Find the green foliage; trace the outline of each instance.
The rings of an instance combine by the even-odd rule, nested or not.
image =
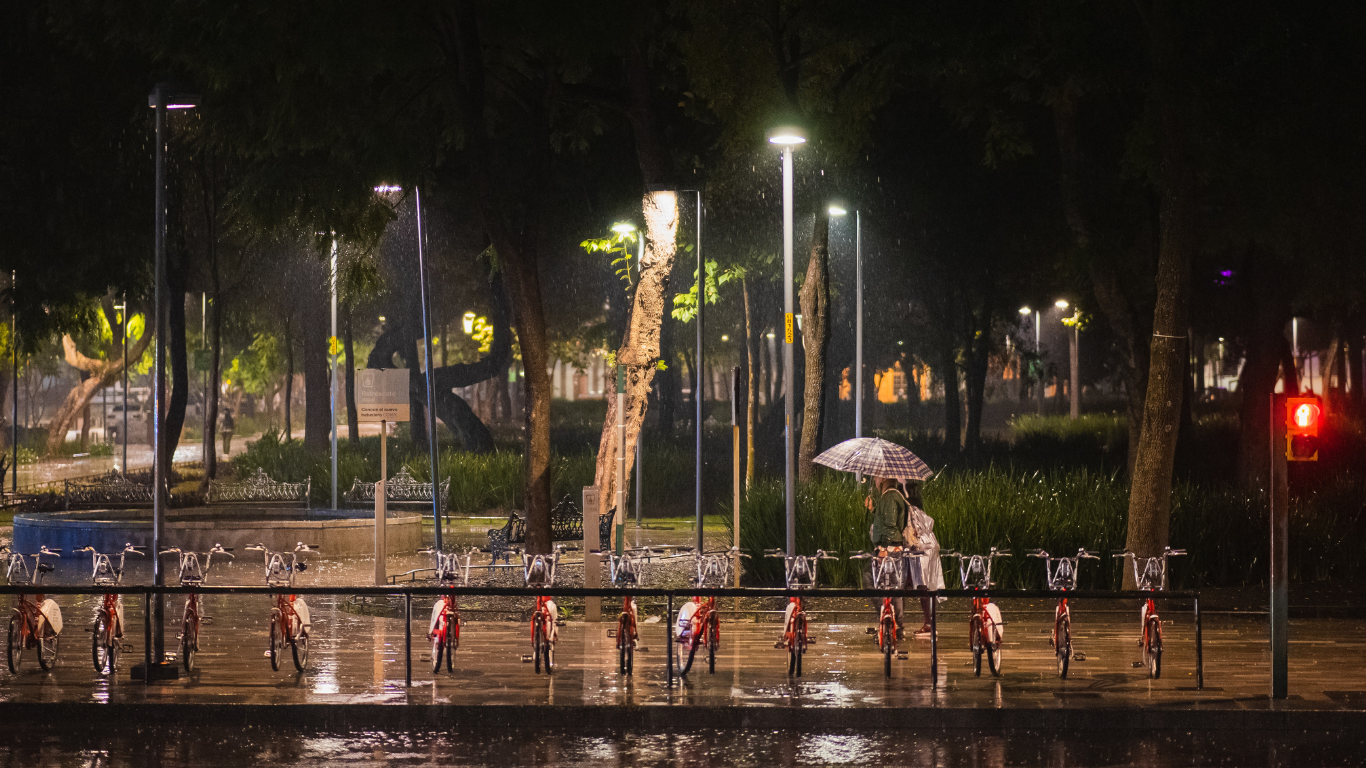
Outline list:
[[[818,567],[821,586],[852,587],[860,584],[861,561],[848,561],[848,552],[866,549],[868,545],[868,519],[862,506],[863,490],[849,478],[829,476],[811,482],[798,488],[797,509],[797,548],[801,554],[813,554],[818,548],[840,557],[840,561],[822,561]],[[750,558],[744,565],[746,574],[758,585],[781,586],[783,582],[783,565],[781,560],[764,557],[764,549],[786,547],[786,518],[783,483],[777,479],[755,483],[742,500],[740,516],[740,547]],[[727,527],[731,529],[731,519],[726,516]]]
[[[708,259],[705,263],[706,271],[706,298],[708,304],[715,305],[719,299],[719,287],[744,276],[743,269],[733,267],[718,271],[718,263]],[[693,281],[688,292],[676,294],[674,298],[674,308],[671,313],[674,319],[688,324],[697,314],[697,270],[694,270]]]
[[[232,360],[224,374],[224,378],[229,386],[240,386],[245,392],[259,397],[268,395],[283,372],[285,365],[285,353],[283,341],[275,334],[262,332],[255,335],[250,346]]]
[[[614,231],[610,236],[603,238],[591,238],[579,244],[589,253],[604,253],[610,257],[615,256],[610,262],[614,272],[624,285],[625,293],[630,297],[635,279],[632,274],[632,260],[638,261],[629,247],[639,242],[639,233],[633,229],[628,231]],[[634,268],[639,272],[638,262]]]

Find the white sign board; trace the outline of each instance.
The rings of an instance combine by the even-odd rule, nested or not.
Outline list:
[[[409,368],[392,369],[363,369],[356,372],[356,398],[359,422],[378,422],[382,421],[397,422],[410,420],[409,395]]]

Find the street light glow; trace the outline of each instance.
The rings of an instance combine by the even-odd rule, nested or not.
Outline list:
[[[773,332],[769,332],[766,334],[766,338],[771,340],[776,338],[776,334]]]
[[[1055,302],[1055,306],[1060,309],[1067,309],[1069,306],[1069,302],[1064,299],[1060,299]]]
[[[620,222],[612,225],[611,227],[611,231],[621,234],[629,233],[636,231],[636,227],[632,224],[627,222]]]
[[[847,210],[844,208],[837,205],[831,205],[828,209],[828,213],[832,216],[843,216],[847,214]]]
[[[1023,306],[1017,311],[1022,315],[1027,316],[1033,311],[1027,306]]]
[[[378,193],[389,193],[402,191],[402,187],[398,185],[391,185],[383,184],[374,187],[374,191]]]
[[[463,314],[462,321],[462,326],[463,330],[466,335],[472,335],[474,329],[475,313],[471,311],[468,311]]]
[[[726,342],[730,341],[729,340],[729,336],[725,334],[724,333],[721,337],[721,341]]]
[[[768,141],[774,145],[789,146],[798,145],[806,143],[807,139],[807,134],[802,128],[795,126],[782,126],[771,129],[768,133]]]

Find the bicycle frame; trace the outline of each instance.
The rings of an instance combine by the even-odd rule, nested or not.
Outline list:
[[[196,592],[190,592],[186,597],[182,616],[181,639],[182,649],[182,663],[187,672],[194,672],[195,654],[200,650],[199,641],[199,632],[201,625],[210,618],[203,615],[200,595]],[[173,554],[177,556],[179,565],[178,579],[181,586],[196,587],[202,585],[212,567],[214,554],[235,558],[230,549],[223,548],[220,544],[215,544],[208,552],[204,553],[205,559],[201,567],[199,553],[172,548],[161,551],[160,555]]]
[[[276,593],[271,615],[271,631],[269,655],[273,669],[279,670],[278,652],[281,645],[289,644],[296,669],[302,673],[307,666],[311,622],[305,602],[296,595],[283,591]],[[267,587],[293,587],[296,573],[307,569],[307,563],[298,562],[298,554],[308,552],[316,552],[319,548],[299,542],[291,553],[270,551],[261,544],[245,548],[249,551],[259,551],[263,553]],[[304,607],[304,613],[300,613],[298,606]]]
[[[996,558],[1012,556],[1010,552],[992,547],[987,555],[965,555],[955,552],[944,552],[943,556],[958,558],[960,582],[963,589],[980,591],[971,598],[972,610],[969,616],[969,647],[973,654],[974,673],[980,677],[982,655],[986,655],[993,677],[1001,674],[1001,650],[1003,621],[998,607],[991,603],[988,591],[994,584],[991,573],[993,563]]]
[[[530,635],[536,672],[540,673],[543,661],[548,675],[553,671],[554,646],[557,641],[558,608],[550,597],[538,594],[531,618]],[[524,584],[529,587],[549,587],[553,585],[558,561],[564,548],[557,544],[550,554],[522,554],[523,562]]]
[[[622,611],[619,615],[616,629],[608,634],[615,636],[615,647],[618,653],[618,669],[621,674],[632,675],[634,655],[639,648],[638,614],[633,596],[628,594],[623,597]],[[638,548],[624,551],[620,556],[607,552],[611,583],[629,588],[639,586],[643,579],[643,565],[654,552],[648,548]]]
[[[40,591],[31,597],[26,593],[18,593],[11,618],[7,643],[7,663],[11,673],[18,673],[22,651],[37,646],[40,667],[45,671],[50,671],[56,663],[60,630],[60,613],[58,609],[58,624],[49,636],[42,633],[44,624],[51,626],[41,608],[47,601],[45,594]],[[51,564],[41,562],[41,556],[60,557],[61,550],[54,550],[42,545],[38,553],[28,556],[5,549],[1,550],[8,555],[7,582],[12,585],[32,585],[38,589],[44,575],[54,569]],[[45,638],[51,638],[51,658],[46,660],[43,643]],[[34,562],[33,570],[29,571],[25,557],[32,557]]]
[[[1037,550],[1027,555],[1043,560],[1046,585],[1050,591],[1061,592],[1076,590],[1080,561],[1084,559],[1100,559],[1094,554],[1081,547],[1075,556],[1067,557],[1054,557],[1044,550]],[[1070,610],[1067,595],[1060,596],[1055,611],[1055,621],[1050,636],[1050,644],[1055,650],[1059,676],[1065,678],[1073,656],[1070,629]]]
[[[444,656],[449,671],[453,671],[453,652],[458,648],[461,620],[458,603],[454,594],[445,594],[440,596],[434,605],[427,637],[432,646],[433,672],[438,672]],[[429,548],[419,552],[434,555],[436,577],[444,585],[454,587],[458,581],[468,586],[470,563],[476,548],[465,549],[463,566],[460,552],[445,553]]]
[[[97,610],[92,639],[92,658],[97,674],[114,673],[123,635],[123,603],[120,593],[104,593],[101,607]],[[142,552],[131,544],[126,544],[124,549],[117,554],[120,562],[116,569],[112,564],[113,555],[98,553],[91,545],[78,549],[72,553],[90,552],[92,559],[92,583],[96,586],[116,587],[120,584],[128,552],[141,556]]]
[[[1159,679],[1161,672],[1162,640],[1161,623],[1153,593],[1166,591],[1168,584],[1168,559],[1172,556],[1183,556],[1187,552],[1167,546],[1159,556],[1141,557],[1130,551],[1114,552],[1112,557],[1123,558],[1132,564],[1136,588],[1150,593],[1141,610],[1141,631],[1138,643],[1142,649],[1144,665],[1148,670],[1150,678]]]
[[[799,594],[789,597],[785,614],[783,638],[775,647],[787,649],[789,653],[788,674],[800,677],[802,673],[802,658],[809,644],[808,623],[803,596]],[[785,583],[788,589],[795,590],[814,589],[817,584],[818,561],[822,559],[837,559],[818,549],[814,556],[792,556],[780,550],[766,550],[766,556],[784,559]]]
[[[680,647],[680,675],[685,675],[691,668],[698,647],[707,648],[709,673],[715,673],[715,655],[720,643],[719,617],[715,596],[702,597],[694,596],[689,603],[696,606],[689,619],[686,633],[680,631],[677,641],[688,649],[685,661]],[[731,560],[747,556],[739,552],[738,548],[733,547],[719,552],[695,553],[696,574],[692,585],[698,588],[724,587],[728,578]]]

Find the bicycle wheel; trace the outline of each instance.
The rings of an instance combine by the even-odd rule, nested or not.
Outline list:
[[[447,673],[453,673],[453,661],[454,653],[458,647],[459,643],[459,628],[460,620],[458,614],[453,614],[447,623],[445,647]]]
[[[618,627],[616,633],[616,641],[619,654],[619,673],[626,674],[628,671],[628,648],[631,644],[630,635],[629,617],[627,613],[622,613],[619,618]]]
[[[1149,672],[1151,679],[1159,679],[1161,672],[1161,658],[1162,652],[1160,622],[1155,616],[1148,620],[1147,645],[1145,652],[1145,664]]]
[[[439,673],[446,649],[445,639],[442,636],[441,628],[438,627],[437,631],[431,636],[431,657],[434,674]]]
[[[693,637],[687,642],[688,652],[685,658],[681,648],[679,655],[679,665],[678,674],[681,676],[686,675],[692,666],[699,642],[699,635],[695,633]]]
[[[7,644],[7,665],[12,674],[18,673],[22,659],[23,644],[22,633],[22,620],[18,614],[13,614],[8,625]]]
[[[993,676],[1000,677],[1002,672],[1002,632],[1000,626],[993,621],[989,620],[986,625],[985,642],[985,650],[989,669]]]
[[[198,622],[192,613],[187,612],[182,624],[181,645],[182,663],[187,673],[193,673],[195,666],[195,659],[198,648]]]
[[[281,646],[284,641],[281,631],[279,618],[273,617],[271,622],[270,631],[270,637],[269,654],[271,666],[274,671],[278,671],[280,667],[279,662],[279,657]]]
[[[306,670],[308,662],[310,639],[306,633],[302,633],[291,640],[291,648],[293,661],[297,671],[302,672]]]
[[[895,653],[896,639],[896,626],[893,618],[887,617],[882,624],[880,637],[884,659],[884,675],[889,679],[892,675],[892,659]]]
[[[107,616],[102,609],[97,616],[96,624],[92,633],[92,661],[97,674],[104,674],[108,671],[112,672],[109,667],[111,649],[108,643],[108,635],[111,634]]]
[[[708,672],[714,675],[716,654],[719,646],[719,617],[713,612],[709,621],[710,629],[708,636]]]
[[[543,643],[541,623],[538,616],[533,619],[533,653],[535,669],[535,673],[539,674],[541,672],[542,658],[542,647]]]
[[[1067,676],[1072,651],[1070,639],[1070,619],[1065,617],[1058,623],[1056,648],[1058,675],[1064,680]]]
[[[50,624],[44,622],[41,636],[38,643],[38,659],[40,667],[43,671],[51,671],[57,664],[60,636],[54,632]]]
[[[970,646],[973,656],[973,663],[974,675],[980,677],[982,666],[983,645],[984,646],[981,621],[979,616],[974,615],[970,620],[969,635]]]
[[[805,649],[806,628],[804,614],[793,617],[793,633],[790,648],[789,674],[798,677],[802,677],[802,659]]]
[[[546,674],[550,675],[553,671],[554,647],[553,643],[550,639],[551,635],[550,629],[546,629],[543,634],[544,663]],[[553,619],[548,620],[553,622]]]

